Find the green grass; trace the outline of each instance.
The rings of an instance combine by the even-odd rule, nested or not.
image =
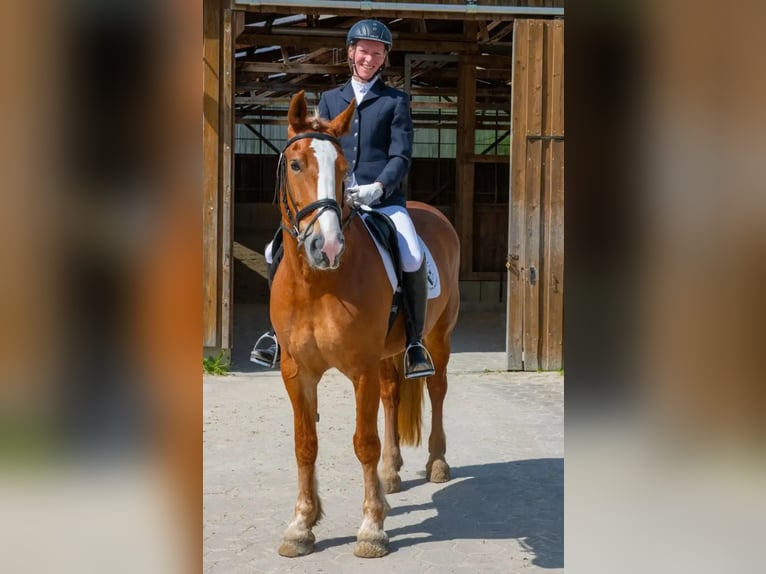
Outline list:
[[[229,374],[229,366],[226,360],[224,352],[222,351],[215,357],[210,356],[203,359],[203,369],[206,374],[215,375],[225,375]]]

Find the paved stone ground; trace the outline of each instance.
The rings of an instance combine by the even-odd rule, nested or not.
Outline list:
[[[387,496],[392,509],[384,524],[390,539],[390,555],[380,559],[357,559],[353,554],[355,536],[362,520],[362,470],[353,452],[354,405],[352,384],[336,370],[327,373],[319,386],[319,451],[317,470],[325,517],[314,529],[317,541],[315,554],[295,559],[281,558],[277,552],[283,531],[292,517],[297,485],[292,435],[292,411],[278,372],[265,371],[236,361],[246,351],[234,348],[234,373],[226,377],[204,377],[204,572],[219,573],[253,572],[258,573],[463,573],[563,571],[563,376],[557,373],[509,373],[504,371],[502,315],[477,313],[463,316],[454,338],[445,411],[447,459],[452,469],[452,481],[438,485],[424,482],[427,446],[403,447],[402,492]],[[430,409],[427,399],[424,408],[424,438],[430,430]],[[381,409],[378,428],[383,429]]]

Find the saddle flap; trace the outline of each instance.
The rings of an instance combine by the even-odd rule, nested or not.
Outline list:
[[[396,292],[401,282],[402,273],[396,229],[391,219],[385,214],[375,211],[364,211],[360,216],[378,249],[380,255],[386,269],[393,291]],[[428,298],[432,299],[440,296],[440,282],[439,273],[433,256],[424,241],[419,237],[426,261],[428,284]]]

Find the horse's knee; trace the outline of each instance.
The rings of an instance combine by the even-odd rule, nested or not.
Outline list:
[[[432,402],[437,401],[443,401],[447,391],[447,381],[446,376],[442,377],[436,375],[428,378],[427,381],[427,385],[429,397]]]
[[[374,463],[376,464],[380,457],[381,447],[380,440],[376,433],[368,433],[362,434],[358,433],[354,435],[354,447],[357,457],[362,464]]]

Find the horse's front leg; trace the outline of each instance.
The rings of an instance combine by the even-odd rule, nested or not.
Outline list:
[[[383,525],[388,506],[383,493],[377,470],[381,450],[377,426],[377,417],[380,398],[380,387],[378,365],[375,364],[364,374],[354,379],[356,406],[356,427],[353,440],[356,455],[362,465],[364,482],[363,522],[358,532],[354,554],[359,557],[371,558],[383,556],[388,553],[388,537],[384,530]]]
[[[399,391],[399,375],[396,370],[393,359],[381,360],[380,369],[381,399],[384,407],[385,428],[382,463],[380,473],[380,477],[385,493],[395,493],[401,491],[401,479],[399,473],[403,463],[400,449],[398,425]]]
[[[445,458],[446,448],[446,437],[443,424],[443,407],[448,385],[447,380],[447,365],[449,360],[450,350],[449,338],[444,338],[428,341],[428,347],[431,353],[435,368],[435,374],[427,378],[427,386],[432,409],[432,415],[431,432],[429,438],[429,457],[426,467],[426,480],[437,483],[445,482],[450,480],[450,468]]]
[[[313,553],[315,538],[311,528],[322,518],[323,513],[317,487],[315,468],[318,446],[316,427],[317,399],[317,387],[319,377],[300,371],[292,358],[283,353],[281,361],[281,370],[285,386],[293,406],[295,451],[298,470],[298,495],[294,511],[294,518],[286,530],[278,552],[281,556],[292,557]]]

